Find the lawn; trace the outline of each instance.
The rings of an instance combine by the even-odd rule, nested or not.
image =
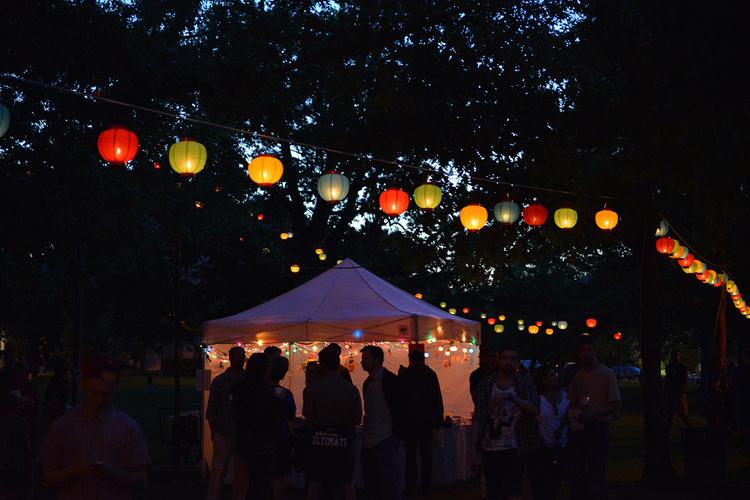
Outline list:
[[[173,406],[173,378],[154,376],[155,393],[147,396],[145,375],[131,374],[123,377],[116,399],[116,406],[134,418],[141,424],[147,439],[152,460],[153,470],[149,488],[138,498],[173,498],[190,499],[203,497],[203,487],[199,474],[186,468],[170,468],[170,445],[163,440],[159,425],[159,407],[168,409]],[[684,498],[722,498],[719,491],[702,492],[692,487],[683,479],[670,485],[668,491],[650,491],[638,485],[643,465],[643,441],[640,386],[631,383],[621,385],[624,407],[621,417],[612,425],[612,444],[609,456],[607,475],[610,498]],[[743,498],[750,490],[750,449],[730,446],[728,463],[730,488],[723,498]],[[478,485],[473,481],[436,489],[432,499],[479,498]],[[684,479],[684,456],[679,427],[673,429],[670,439],[673,462],[679,477]],[[199,406],[200,394],[194,389],[194,378],[183,378],[182,383],[182,407]],[[702,426],[697,387],[691,387],[690,400],[691,419]],[[291,492],[291,498],[297,498],[300,492]]]

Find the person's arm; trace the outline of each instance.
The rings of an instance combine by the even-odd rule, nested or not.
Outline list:
[[[209,396],[206,408],[206,419],[208,422],[211,435],[213,441],[214,429],[214,422],[217,420],[218,406],[217,383],[217,379],[214,379],[210,386],[209,392]]]
[[[146,484],[146,465],[124,468],[118,468],[110,464],[105,464],[100,466],[93,466],[96,468],[98,475],[105,477],[117,485],[127,489],[135,488]]]
[[[302,413],[305,420],[309,422],[314,421],[317,417],[315,406],[309,388],[305,388],[303,392],[303,406]]]
[[[42,465],[42,484],[45,489],[56,490],[77,479],[94,476],[99,474],[98,468],[91,464],[79,463],[73,464],[67,467],[61,468],[56,467],[54,463],[45,461]]]
[[[435,404],[435,409],[436,423],[440,424],[443,420],[444,416],[444,406],[441,389],[437,376],[433,371],[432,375],[433,381],[433,385]]]
[[[517,395],[510,395],[510,401],[517,405],[525,415],[535,417],[539,415],[539,397],[533,385],[528,381],[526,377],[517,377],[515,386],[517,390]]]
[[[358,425],[361,423],[363,415],[362,408],[362,400],[358,389],[353,385],[356,396],[356,405],[353,406],[353,425]]]

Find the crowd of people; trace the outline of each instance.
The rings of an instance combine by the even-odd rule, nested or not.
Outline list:
[[[349,371],[340,365],[340,346],[330,343],[307,368],[301,420],[295,418],[295,401],[290,392],[278,385],[290,366],[276,346],[246,358],[241,346],[229,350],[230,367],[213,381],[207,411],[214,448],[208,500],[220,499],[223,480],[228,473],[232,475],[232,498],[284,498],[283,479],[294,469],[305,471],[307,499],[317,499],[324,489],[348,500],[355,497],[354,480],[356,427],[361,423],[361,463],[365,496],[374,499],[399,499],[405,496],[429,495],[432,479],[432,454],[435,433],[445,423],[440,383],[434,371],[427,366],[420,344],[411,346],[408,365],[393,373],[383,366],[384,354],[381,348],[370,344],[361,349],[361,366],[368,374],[361,391],[353,385]],[[490,499],[521,498],[523,479],[527,473],[535,499],[557,499],[563,479],[568,480],[574,498],[602,498],[604,493],[606,454],[609,444],[609,427],[622,404],[618,384],[614,373],[598,361],[593,337],[583,335],[576,344],[577,362],[565,374],[569,381],[564,391],[560,384],[558,364],[542,365],[535,370],[533,380],[513,347],[495,349],[485,346],[480,349],[479,366],[470,376],[469,385],[475,408],[473,423],[476,470],[480,473],[483,497]],[[399,441],[403,441],[406,455],[404,471],[399,469],[398,453]]]
[[[284,499],[286,478],[293,470],[305,472],[306,499],[317,499],[324,493],[347,499],[355,498],[354,477],[358,451],[366,498],[385,500],[430,494],[435,435],[446,424],[438,375],[426,365],[423,345],[410,345],[409,364],[394,373],[384,367],[384,351],[375,344],[361,348],[361,367],[368,375],[361,388],[354,386],[349,369],[340,364],[341,348],[329,343],[307,367],[300,419],[292,392],[281,385],[289,370],[289,361],[274,345],[247,358],[244,348],[234,347],[229,352],[230,366],[212,381],[206,412],[213,449],[207,499],[222,499],[230,482],[232,499]],[[613,372],[598,360],[594,338],[585,334],[576,341],[576,363],[563,366],[557,363],[525,367],[513,345],[480,347],[478,368],[469,376],[469,388],[475,407],[472,426],[474,470],[479,474],[482,499],[521,499],[526,477],[534,499],[556,499],[565,480],[574,499],[604,498],[606,457],[610,441],[610,426],[622,405],[617,380]],[[112,405],[120,374],[115,364],[104,358],[91,358],[81,365],[82,406],[68,408],[70,386],[65,363],[59,363],[45,393],[45,405],[38,405],[26,366],[20,363],[2,373],[0,405],[0,499],[29,497],[35,482],[61,499],[130,498],[132,491],[145,483],[149,456],[140,425]],[[677,416],[684,426],[690,426],[687,405],[687,370],[675,351],[666,369],[665,390],[668,420]],[[745,351],[728,384],[736,393],[736,422],[747,439],[750,380],[750,351]],[[42,444],[35,457],[32,449],[38,432]],[[405,451],[405,466],[398,458],[402,441]],[[38,481],[33,479],[34,463],[40,464]],[[716,390],[717,383],[707,379],[708,390]]]
[[[336,344],[330,344],[319,352],[317,361],[308,363],[302,405],[302,419],[295,419],[296,404],[290,391],[278,385],[289,369],[289,363],[277,347],[270,346],[262,353],[254,353],[245,362],[245,351],[239,346],[229,351],[230,366],[212,382],[206,417],[209,423],[214,449],[207,499],[221,499],[222,485],[227,474],[232,474],[232,498],[280,499],[284,497],[284,480],[293,468],[304,471],[307,483],[306,498],[317,499],[323,491],[335,493],[346,499],[354,498],[355,443],[357,426],[362,424],[361,463],[366,495],[373,499],[402,498],[402,477],[406,478],[407,494],[429,493],[431,481],[433,434],[443,421],[443,402],[437,375],[426,365],[424,351],[414,350],[409,353],[409,365],[395,374],[384,367],[384,352],[379,346],[367,345],[361,351],[361,366],[368,374],[361,391],[353,384],[349,371],[340,364],[341,348]],[[399,444],[403,439],[406,450],[406,469],[401,471],[397,460]]]

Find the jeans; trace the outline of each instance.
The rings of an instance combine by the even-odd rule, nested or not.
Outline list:
[[[568,448],[552,448],[545,445],[530,453],[526,454],[526,463],[532,490],[534,500],[553,500],[558,498],[560,488],[563,478],[569,478],[568,467],[569,467]]]
[[[425,494],[430,490],[432,475],[432,462],[433,430],[432,423],[428,422],[421,425],[409,428],[405,439],[406,461],[405,474],[406,490],[412,493],[416,492],[418,479],[417,468],[417,452],[419,452],[421,465],[421,489]]]
[[[571,432],[569,446],[573,498],[582,499],[598,500],[604,498],[604,494],[606,475],[606,459],[610,438],[610,424],[598,422],[590,422],[585,424],[584,430]]]
[[[368,449],[363,447],[362,454],[362,470],[366,495],[373,500],[401,500],[402,496],[401,487],[401,477],[397,465],[397,443],[394,437],[390,436],[373,447]]]

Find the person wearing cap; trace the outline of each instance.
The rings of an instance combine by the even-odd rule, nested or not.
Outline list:
[[[81,386],[84,396],[83,405],[70,411],[53,422],[43,441],[38,458],[42,466],[42,483],[45,488],[55,491],[59,500],[80,500],[97,499],[122,500],[132,498],[132,490],[146,483],[146,469],[149,459],[144,437],[139,425],[132,419],[113,407],[112,401],[119,382],[119,371],[113,363],[103,358],[93,358],[83,362]]]

